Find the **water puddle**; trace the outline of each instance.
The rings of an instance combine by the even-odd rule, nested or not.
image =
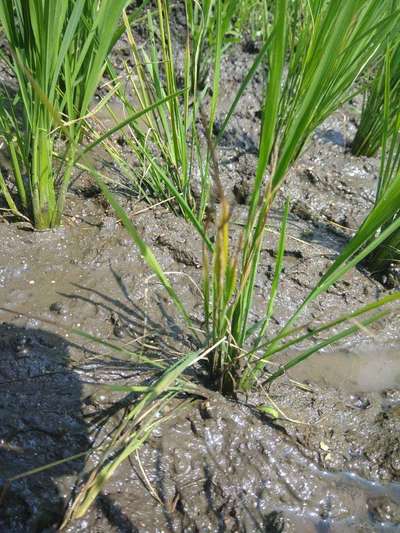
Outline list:
[[[380,392],[392,388],[400,388],[400,348],[371,347],[358,351],[357,349],[349,350],[326,352],[314,355],[302,364],[290,371],[290,376],[301,381],[309,381],[337,387],[352,393],[361,392]]]

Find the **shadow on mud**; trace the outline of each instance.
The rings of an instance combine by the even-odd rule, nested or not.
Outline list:
[[[70,365],[70,349],[72,345],[59,335],[40,329],[31,329],[0,322],[0,531],[10,533],[54,531],[62,520],[68,499],[79,475],[85,465],[86,451],[90,449],[88,430],[82,411],[82,385],[78,375]],[[97,505],[98,509],[118,531],[135,531],[134,526],[126,519],[118,515],[114,503],[105,496],[100,496]],[[43,471],[8,482],[9,479],[75,455],[79,457]]]
[[[78,376],[68,368],[69,350],[67,342],[58,335],[39,329],[28,329],[1,322],[0,327],[0,487],[7,485],[6,480],[31,470],[85,451],[90,447],[85,424],[81,416],[81,387]],[[11,532],[41,531],[58,523],[63,513],[64,501],[60,489],[54,481],[61,477],[75,475],[82,469],[84,461],[80,458],[39,473],[13,481],[3,492],[3,500],[0,507],[0,530]]]
[[[157,298],[157,303],[152,302],[152,311],[156,310],[157,318],[152,317],[150,312],[145,311],[133,301],[126,286],[120,277],[110,268],[112,274],[117,281],[121,290],[121,298],[110,297],[105,291],[83,286],[79,284],[73,284],[78,291],[86,293],[88,295],[77,293],[58,293],[62,297],[69,300],[81,301],[102,309],[104,313],[108,315],[113,326],[113,333],[116,338],[145,336],[148,340],[157,339],[157,345],[153,354],[159,357],[161,353],[170,353],[176,351],[176,344],[180,343],[188,350],[199,348],[194,338],[180,327],[177,323],[176,317],[171,314],[164,304],[161,296]],[[151,356],[152,350],[150,345],[146,345],[146,354]]]

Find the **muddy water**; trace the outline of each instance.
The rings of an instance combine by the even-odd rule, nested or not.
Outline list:
[[[292,371],[269,391],[233,402],[212,393],[209,403],[201,403],[155,434],[138,455],[121,467],[86,517],[70,525],[67,531],[138,531],[142,532],[165,531],[396,531],[400,522],[400,472],[398,352],[395,348],[371,348],[371,336],[360,334],[356,347],[327,352]],[[1,223],[2,242],[0,295],[4,306],[31,313],[63,325],[80,325],[83,329],[121,343],[132,343],[147,328],[165,352],[189,347],[172,307],[149,277],[140,258],[111,214],[94,198],[83,200],[74,196],[64,229],[48,233],[31,233]],[[98,421],[115,400],[105,390],[98,390],[98,383],[130,383],[139,376],[135,366],[108,354],[91,343],[83,347],[58,327],[2,312],[0,419],[3,465],[0,469],[2,479],[86,450],[99,438]],[[13,482],[1,507],[0,523],[2,530],[15,532],[42,531],[57,524],[85,461],[81,458],[49,471]],[[183,298],[196,315],[198,297],[190,282],[182,283],[183,274],[198,279],[199,242],[182,231],[182,221],[164,210],[154,212],[132,202],[127,205],[145,237],[153,246],[164,268],[174,274]],[[282,297],[296,299],[303,270],[309,278],[314,275],[308,264],[328,261],[325,255],[336,243],[334,233],[323,243],[288,242]],[[346,285],[329,294],[329,307],[341,310],[344,294],[349,305],[357,305],[360,298],[359,284],[353,292]],[[392,320],[381,323],[373,333],[374,342],[396,342],[396,329]],[[273,422],[257,410],[258,405],[277,405],[283,414]],[[352,279],[363,284],[370,295],[377,289],[376,283],[357,272]],[[267,273],[274,236],[267,240],[261,271]],[[290,227],[293,237],[305,231],[308,223],[292,218]],[[261,276],[257,296],[261,308],[270,278]],[[277,303],[276,321],[287,315],[288,307]],[[148,481],[161,503],[151,496]],[[318,313],[318,305],[309,313]]]
[[[302,365],[290,371],[289,375],[300,381],[307,381],[322,382],[329,386],[338,386],[352,393],[381,392],[388,389],[400,388],[400,348],[391,348],[373,346],[360,352],[354,349],[345,351],[336,350],[326,353],[317,354]]]

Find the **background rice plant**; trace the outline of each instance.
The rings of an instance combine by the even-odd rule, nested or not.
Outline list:
[[[271,2],[266,2],[262,0],[251,0],[247,2],[237,2],[237,10],[233,22],[232,36],[239,42],[245,41],[245,48],[251,52],[257,52],[259,43],[263,40],[265,30],[268,24],[268,6],[271,7]]]
[[[288,169],[298,156],[311,133],[333,112],[348,100],[354,89],[354,83],[384,46],[388,37],[399,22],[399,9],[389,15],[383,4],[374,0],[341,3],[340,10],[336,1],[304,0],[294,2],[276,2],[277,13],[274,18],[273,29],[275,37],[269,52],[269,79],[265,99],[264,112],[271,118],[265,126],[273,131],[271,150],[260,146],[260,152],[268,155],[274,187],[278,186],[284,178]]]
[[[162,199],[170,197],[172,190],[180,191],[185,201],[190,201],[190,193],[188,177],[191,155],[187,142],[195,118],[196,108],[189,105],[190,99],[196,102],[202,98],[200,94],[195,101],[190,90],[184,90],[180,98],[172,98],[145,115],[140,124],[131,124],[128,130],[122,134],[125,143],[138,163],[136,167],[125,160],[125,154],[117,150],[114,143],[108,142],[106,148],[137,194],[150,201],[155,198]],[[130,48],[134,65],[130,67],[125,63],[124,84],[118,82],[116,90],[125,115],[139,111],[160,100],[178,92],[177,74],[172,49],[169,21],[169,12],[167,4],[159,0],[156,21],[151,10],[147,13],[148,45],[148,52],[142,47],[138,46],[126,16],[125,21]],[[190,63],[192,57],[187,43],[184,55],[184,79],[183,86],[190,88],[193,82],[192,75],[194,67]],[[108,106],[109,113],[118,125],[119,119],[113,111],[112,107]]]
[[[0,137],[6,148],[11,162],[8,180],[0,173],[0,189],[11,212],[18,217],[28,218],[38,230],[60,225],[67,190],[70,182],[76,148],[82,136],[83,119],[88,110],[105,67],[109,50],[120,34],[117,30],[118,20],[127,0],[33,0],[29,2],[22,0],[0,3],[0,19],[8,44],[10,56],[2,56],[15,75],[18,83],[17,95],[11,99],[7,91],[3,91],[2,98],[8,100],[8,104],[0,107]],[[63,152],[60,158],[54,158],[54,151],[61,143]]]
[[[185,1],[186,33],[184,38],[181,69],[176,65],[170,26],[170,4],[164,0],[157,0],[157,12],[156,17],[150,9],[147,15],[148,38],[146,44],[139,47],[126,18],[127,34],[133,62],[133,68],[125,64],[124,84],[119,79],[116,94],[126,114],[138,111],[182,89],[182,96],[155,107],[151,113],[146,114],[141,124],[133,124],[123,134],[123,139],[137,162],[137,166],[127,162],[125,153],[112,142],[105,143],[106,148],[121,171],[131,184],[134,191],[148,201],[173,199],[172,206],[178,204],[180,211],[193,222],[195,217],[201,220],[205,213],[210,192],[209,170],[209,157],[204,141],[204,132],[199,131],[199,109],[207,103],[209,114],[207,129],[212,130],[217,112],[223,53],[231,42],[230,31],[239,4],[233,1],[209,0],[200,4],[191,0]],[[118,124],[118,119],[109,105],[108,110]],[[213,71],[212,81],[208,74]]]
[[[400,38],[399,37],[397,27],[387,36],[387,51],[377,57],[377,64],[373,64],[374,74],[372,81],[368,84],[363,97],[363,103],[360,120],[351,148],[352,154],[358,156],[364,155],[370,157],[375,155],[381,145],[384,129],[387,133],[393,132],[400,108]],[[396,10],[396,2],[392,2],[389,12]],[[385,110],[385,100],[390,102],[390,107]]]
[[[396,229],[388,238],[383,240],[379,247],[366,257],[365,262],[371,272],[383,281],[386,286],[392,288],[400,286],[400,232],[398,225],[400,214],[400,111],[398,103],[390,89],[391,71],[392,62],[390,56],[386,63],[387,69],[385,77],[386,81],[382,127],[382,150],[380,171],[378,180],[374,207],[365,220],[364,225],[377,213],[381,218],[380,223],[376,228],[377,234],[384,234],[387,229],[395,225]]]
[[[125,154],[110,143],[107,148],[124,175],[129,178],[137,192],[148,199],[164,200],[174,198],[186,218],[203,220],[210,197],[211,185],[209,168],[210,154],[203,132],[199,132],[199,110],[203,103],[208,112],[207,135],[212,131],[217,111],[223,49],[229,44],[230,32],[242,8],[232,2],[206,2],[201,7],[195,2],[186,1],[187,32],[183,63],[183,74],[179,84],[173,55],[167,2],[158,0],[158,22],[149,14],[149,52],[139,48],[128,27],[128,32],[134,63],[134,69],[127,69],[127,76],[130,81],[129,91],[119,91],[119,97],[129,113],[184,88],[181,102],[171,100],[164,106],[158,106],[146,118],[143,127],[133,126],[124,139],[139,163],[136,169],[126,162]],[[266,61],[267,83],[262,111],[270,118],[262,124],[267,130],[260,138],[260,157],[254,194],[258,195],[267,170],[273,177],[272,192],[281,184],[288,170],[298,157],[311,134],[328,116],[346,102],[355,91],[354,84],[377,56],[382,57],[385,45],[400,19],[399,10],[390,12],[375,0],[348,2],[339,10],[335,1],[299,0],[294,2],[282,1],[264,5],[264,44],[238,91],[238,97],[243,93],[268,50]],[[211,98],[207,99],[207,87],[202,80],[201,69],[208,69],[212,63],[213,80],[210,84]],[[220,139],[235,109],[238,98],[235,98],[218,135]],[[261,144],[268,138],[270,145]]]

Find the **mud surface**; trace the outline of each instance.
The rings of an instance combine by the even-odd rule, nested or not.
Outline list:
[[[291,372],[268,390],[232,402],[214,393],[155,432],[139,454],[123,464],[86,516],[68,526],[68,532],[260,531],[273,532],[392,532],[400,530],[400,376],[399,317],[393,316]],[[194,347],[173,307],[97,190],[85,176],[78,176],[68,198],[63,229],[37,234],[0,219],[0,305],[37,318],[0,311],[0,487],[5,488],[0,508],[0,531],[19,533],[56,530],[86,461],[85,453],[99,438],[99,428],[106,416],[112,425],[114,396],[98,386],[103,383],[131,383],[141,371],[131,362],[65,331],[64,326],[77,326],[87,332],[139,349],[143,346],[166,358]],[[343,108],[319,128],[283,188],[270,222],[257,280],[254,320],[263,314],[272,278],[280,208],[284,197],[291,197],[291,211],[280,297],[275,309],[272,327],[277,329],[300,303],[372,206],[378,160],[351,157],[346,149],[355,132],[358,101]],[[201,244],[191,228],[162,205],[152,209],[131,197],[120,197],[144,239],[151,244],[160,263],[176,283],[194,318],[201,318],[201,306],[196,287],[201,261]],[[233,205],[233,222],[240,228],[256,163],[261,78],[255,78],[223,139],[219,154],[222,179]],[[305,319],[315,323],[375,299],[386,291],[366,272],[355,269],[306,310]],[[227,101],[253,57],[243,49],[225,59],[222,101]],[[7,478],[77,454],[77,459],[6,484]],[[259,405],[274,407],[280,415],[275,421],[259,411]]]

